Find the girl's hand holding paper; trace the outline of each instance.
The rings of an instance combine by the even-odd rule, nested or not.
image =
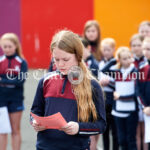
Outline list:
[[[40,131],[46,130],[46,128],[42,126],[39,126],[41,125],[37,123],[36,120],[33,120],[32,126],[34,127],[35,131],[39,132]]]
[[[43,117],[38,116],[34,114],[31,112],[31,117],[32,115],[33,119],[32,125],[36,131],[42,131],[46,129],[60,129],[65,126],[67,125],[67,123],[65,119],[63,117],[60,112],[57,113],[49,116]]]
[[[78,133],[79,129],[79,124],[76,122],[71,121],[69,122],[68,122],[66,126],[62,127],[60,130],[64,131],[66,134],[70,135],[74,135]]]

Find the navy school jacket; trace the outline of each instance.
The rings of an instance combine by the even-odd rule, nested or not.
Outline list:
[[[107,71],[107,75],[108,75],[115,79],[114,80],[115,90],[120,96],[118,100],[114,100],[113,106],[113,110],[112,113],[114,116],[121,117],[126,117],[130,115],[130,113],[138,110],[136,95],[137,95],[136,84],[136,76],[138,76],[138,74],[137,70],[134,66],[133,64],[128,68],[128,72],[124,73],[124,70],[120,69],[118,69],[116,65],[115,65],[111,67]]]
[[[146,57],[142,56],[141,58],[134,57],[134,64],[137,69],[139,69],[139,67],[147,62],[147,61]]]
[[[18,56],[19,55],[15,54],[12,56],[6,56],[4,55],[0,57],[0,78],[1,76],[0,85],[0,101],[18,101],[23,100],[23,85],[25,81],[26,77],[27,67],[28,69],[26,61]]]
[[[98,77],[98,68],[99,70],[97,62],[92,54],[85,60],[85,64],[86,63],[88,67],[91,71],[94,77],[95,76],[97,79]]]
[[[104,60],[104,59],[99,62],[99,70],[98,79],[100,80],[104,78],[108,78],[110,82],[109,83],[108,85],[103,87],[104,93],[105,91],[106,99],[106,105],[109,104],[109,105],[113,105],[113,94],[114,90],[115,86],[114,88],[114,83],[112,78],[104,74],[107,73],[102,70],[105,70],[105,67],[109,70],[111,66],[112,64],[112,62],[113,62],[114,65],[115,61],[114,63],[113,61],[116,59],[112,58],[107,61]],[[110,63],[111,65],[109,65]]]
[[[137,80],[136,81],[136,96],[138,96],[137,98],[139,105],[140,103],[142,107],[144,107],[148,105],[150,105],[148,101],[149,98],[150,100],[149,94],[147,93],[149,93],[148,89],[150,89],[149,80],[147,74],[148,76],[148,63],[147,59],[143,56],[139,59],[135,57],[134,60],[134,64],[136,68],[137,68],[139,73],[141,73],[141,77],[138,76]],[[111,71],[109,70],[111,66],[115,65],[117,63],[116,59],[112,59],[102,70],[103,73]],[[144,77],[142,80],[142,76],[144,75]]]
[[[49,129],[44,131],[38,132],[37,139],[37,147],[42,149],[45,150],[60,150],[58,149],[64,150],[69,149],[73,150],[86,149],[88,146],[89,140],[89,136],[98,134],[103,133],[106,127],[105,109],[104,106],[103,96],[101,88],[98,83],[94,80],[91,81],[93,93],[93,100],[95,104],[97,112],[98,118],[97,122],[96,120],[93,124],[92,119],[87,123],[82,122],[78,122],[78,118],[77,120],[78,115],[77,108],[77,102],[72,90],[70,82],[68,80],[67,76],[63,76],[59,74],[61,73],[52,72],[46,77],[40,80],[36,93],[33,104],[31,109],[32,110],[30,111],[39,116],[47,116],[60,112],[63,116],[67,122],[72,121],[74,121],[79,123],[79,130],[78,134],[74,135],[68,135],[66,134],[62,131]]]
[[[139,72],[143,73],[144,77],[143,75],[143,78],[139,78],[138,83],[137,81],[138,87],[138,98],[141,103],[141,104],[143,107],[148,106],[150,106],[150,62],[148,61],[140,65],[139,70]]]

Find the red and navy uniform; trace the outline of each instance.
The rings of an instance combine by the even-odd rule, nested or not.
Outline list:
[[[118,139],[119,144],[121,148],[121,149],[126,150],[126,149],[131,150],[137,150],[136,143],[136,129],[138,121],[138,108],[136,96],[136,77],[138,73],[136,69],[133,64],[131,66],[126,69],[123,68],[119,69],[118,70],[116,65],[111,67],[110,70],[111,75],[114,77],[115,81],[115,91],[120,95],[118,99],[114,101],[113,109],[112,111],[112,115],[114,116],[117,129]]]
[[[147,62],[147,61],[146,57],[142,56],[141,58],[135,57],[134,58],[134,64],[137,69],[139,69],[139,65],[140,66]]]
[[[117,69],[117,66],[112,66],[110,69],[111,76],[114,78],[115,86],[115,91],[120,95],[119,100],[115,101],[113,108],[113,110],[119,113],[123,113],[128,114],[132,112],[132,111],[136,111],[139,109],[137,109],[136,92],[136,77],[138,73],[136,68],[135,68],[133,64],[127,69],[129,70],[123,70],[123,68],[119,69]],[[131,107],[131,104],[135,107],[131,108],[131,110],[127,107],[121,110],[121,105],[124,106],[130,105]],[[118,102],[120,100],[119,107],[116,106]]]
[[[109,77],[110,76],[105,75],[112,65],[112,62],[113,62],[114,65],[114,62],[112,61],[116,60],[113,58],[108,59],[110,60],[104,60],[106,59],[101,60],[99,64],[99,72],[100,70],[99,75],[99,80],[104,79],[102,78],[107,78],[109,79],[109,83],[108,85],[103,87],[104,93],[105,91],[106,99],[106,104],[111,105],[113,104],[113,92],[115,87],[114,86],[114,79]],[[107,71],[103,71],[106,69],[107,67]]]
[[[77,101],[73,92],[71,84],[68,79],[67,76],[63,76],[59,73],[53,72],[46,77],[40,80],[36,93],[33,104],[31,110],[31,112],[38,115],[39,116],[47,116],[52,115],[58,112],[60,112],[63,116],[67,122],[72,121],[78,122],[79,124],[79,130],[78,134],[74,135],[68,135],[62,131],[49,129],[44,131],[38,132],[37,139],[37,149],[48,150],[64,150],[68,149],[75,150],[83,149],[84,150],[89,148],[89,136],[99,134],[104,132],[106,125],[105,114],[105,110],[104,105],[103,96],[101,88],[98,83],[94,80],[91,81],[93,94],[93,100],[96,107],[98,118],[97,122],[92,122],[92,116],[90,119],[88,123],[78,121]]]
[[[140,57],[134,56],[134,64],[137,69],[138,69],[139,73],[142,73],[140,69],[138,68],[141,66],[147,62],[147,61],[146,57],[143,56],[139,58]],[[138,97],[137,98],[139,105],[139,121],[142,122],[143,122],[144,117],[143,116],[143,111],[141,106],[142,106],[140,101]],[[141,82],[140,79],[139,82]],[[139,88],[138,86],[137,88]],[[137,83],[137,85],[138,85],[138,84]]]
[[[14,112],[19,111],[24,109],[23,106],[23,98],[24,100],[23,91],[23,85],[25,81],[27,69],[27,65],[26,61],[21,58],[16,54],[15,54],[11,56],[6,56],[4,55],[0,57],[0,79],[1,77],[0,84],[0,107],[5,106],[7,106],[9,112]]]
[[[110,129],[112,133],[113,146],[112,144],[113,150],[118,150],[119,148],[117,136],[116,127],[115,123],[114,118],[111,114],[112,108],[114,102],[113,97],[114,87],[115,89],[114,84],[115,86],[114,81],[114,79],[109,77],[110,76],[105,75],[104,72],[101,72],[106,66],[114,60],[113,56],[112,58],[108,59],[110,60],[104,60],[106,59],[101,60],[99,64],[99,80],[107,78],[109,79],[109,84],[107,86],[103,86],[103,89],[105,93],[105,103],[106,113],[107,127],[103,135],[103,144],[104,150],[109,150],[110,148],[110,137],[109,139],[110,133]],[[109,67],[108,69],[110,69]]]
[[[139,94],[138,97],[143,107],[148,106],[150,106],[150,96],[149,92],[150,86],[150,61],[146,61],[148,62],[145,62],[145,64],[143,64],[139,67],[139,71],[142,73],[143,73],[144,76],[138,80],[138,91],[139,89],[138,94]]]

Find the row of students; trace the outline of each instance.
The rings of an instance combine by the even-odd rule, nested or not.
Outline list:
[[[21,51],[21,47],[18,38],[15,34],[8,34],[10,33],[3,35],[1,38],[1,46],[3,50],[4,54],[1,58],[0,60],[1,66],[0,88],[1,88],[0,94],[2,97],[0,103],[0,107],[7,107],[10,116],[10,120],[12,129],[12,148],[15,149],[20,149],[21,144],[20,127],[20,123],[22,111],[24,110],[23,101],[23,85],[25,80],[25,76],[24,76],[27,71],[27,64],[25,60],[23,58]],[[90,52],[91,47],[88,41],[83,41],[84,45],[88,45],[85,47],[90,50],[88,54],[86,50],[84,50],[84,58],[86,62],[86,64],[97,69],[98,69],[97,63],[93,56]],[[0,134],[0,138],[1,148],[5,150],[7,146],[7,134]],[[11,68],[14,72],[13,73],[13,80],[9,80],[6,76],[8,76],[6,74]],[[95,97],[97,98],[95,99],[100,98],[100,101],[104,101],[102,99],[102,94],[100,94],[100,97]],[[104,118],[102,119],[105,119],[105,111],[100,110],[102,114],[103,112]],[[93,75],[97,76],[96,71],[94,72],[93,70]],[[100,107],[104,108],[102,103]],[[105,126],[100,129],[104,130]],[[20,73],[22,78],[20,78],[19,79]],[[13,122],[15,118],[15,121],[18,120],[17,122]],[[8,94],[10,96],[5,96]],[[16,136],[14,138],[13,134],[14,135]],[[70,36],[74,36],[73,34]],[[94,53],[96,50],[94,51],[93,49]],[[10,75],[12,75],[11,72]],[[7,93],[10,92],[10,94]],[[93,132],[90,133],[93,134]],[[95,49],[95,44],[94,47]],[[21,75],[24,74],[23,76]],[[97,107],[99,106],[94,106]],[[102,132],[104,131],[99,131]]]
[[[141,104],[143,107],[143,111],[145,116],[146,115],[150,117],[150,100],[149,91],[150,83],[149,85],[150,77],[150,62],[149,64],[150,60],[150,37],[146,37],[143,42],[142,47],[144,56],[147,58],[147,62],[141,65],[139,69],[140,72],[144,72],[144,79],[139,80],[138,85],[140,93],[139,98],[141,100]],[[150,148],[150,142],[149,144],[149,150]]]
[[[144,39],[144,37],[146,37],[150,36],[150,22],[148,21],[144,21],[140,24],[139,29],[139,34],[134,35],[131,39],[130,44],[132,52],[134,55],[134,64],[137,69],[139,68],[139,66],[143,64],[147,61],[143,54],[142,49],[142,42]],[[107,45],[113,49],[115,47],[113,46],[115,42],[111,42],[114,40],[109,38],[105,38],[101,43],[101,49],[103,57],[103,59],[99,64],[99,70],[105,72],[111,67],[111,66],[116,64],[116,60],[112,58],[107,61],[106,60],[105,55],[106,55],[107,58],[107,50],[109,51],[108,58],[110,53],[110,56],[112,52],[108,50],[110,49],[104,46]],[[139,111],[139,119],[140,123],[138,124],[137,135],[137,142],[138,150],[144,149],[142,150],[147,150],[147,144],[144,143],[144,127],[142,110],[140,109],[142,111]],[[109,83],[108,77],[100,80],[101,85],[104,87],[106,103],[106,114],[108,114],[109,110],[108,111],[107,97],[108,93],[107,90],[112,88],[113,90],[113,87],[111,83]],[[110,146],[109,148],[108,131],[109,124],[110,126],[112,122],[112,120],[110,124],[110,121],[112,119],[107,117],[107,126],[108,126],[104,134],[103,135],[103,140],[104,150],[109,150]],[[113,149],[117,149],[118,148],[114,148],[116,144],[115,143],[114,139],[117,139],[112,130],[113,137]],[[100,77],[102,78],[102,73],[100,73]],[[114,125],[113,129],[115,132],[115,128],[116,128]],[[103,51],[104,47],[106,50],[106,54],[105,51]],[[108,99],[114,99],[112,98],[114,97],[110,98]],[[104,42],[105,44],[105,45],[103,44]],[[113,58],[113,53],[112,56]],[[102,67],[103,65],[103,69]],[[139,108],[141,108],[140,106]]]
[[[1,102],[1,106],[6,106],[8,109],[10,116],[11,123],[12,127],[12,135],[16,136],[12,136],[13,146],[13,147],[18,146],[16,147],[20,147],[20,133],[19,128],[21,115],[23,108],[23,84],[25,80],[24,79],[18,80],[14,80],[14,81],[6,79],[6,70],[11,69],[15,69],[14,73],[16,78],[20,72],[25,73],[27,70],[27,65],[21,54],[21,50],[20,45],[16,36],[17,35],[12,35],[2,36],[1,41],[1,45],[5,56],[2,56],[0,60],[1,65],[0,84],[1,90],[0,90],[2,97],[5,96],[8,101],[7,105],[2,99]],[[99,25],[97,21],[88,21],[85,25],[84,32],[84,36],[90,44],[91,48],[91,52],[97,61],[98,62],[103,59],[100,49],[100,41],[101,37],[100,33],[100,29]],[[146,21],[147,22],[142,22],[139,28],[139,33],[144,36],[150,36],[150,23]],[[6,148],[7,135],[0,135],[0,142],[2,142],[3,150]],[[143,93],[145,98],[146,97],[143,101],[146,105],[145,104],[144,112],[148,114],[149,107],[149,103],[147,103],[147,98],[146,93],[147,92]],[[13,93],[13,100],[12,102],[10,97],[5,94],[4,94],[7,90],[12,94]],[[149,81],[148,77],[147,75],[147,79],[145,82],[144,87],[146,89],[145,87],[148,86],[147,81]],[[14,125],[13,121],[15,117],[15,120],[17,115],[18,121]],[[145,50],[145,55],[148,55],[148,51]],[[107,84],[105,83],[109,81],[103,81],[103,84]],[[97,137],[92,138],[96,141]],[[20,93],[18,94],[20,95],[17,94],[17,99],[16,97],[16,93]],[[11,90],[10,87],[14,87]],[[89,63],[88,60],[87,63]],[[113,85],[108,85],[111,86]],[[16,90],[17,92],[14,91]],[[4,99],[6,98],[1,98]],[[106,100],[107,102],[107,97]],[[17,102],[14,101],[16,100]]]
[[[85,59],[86,63],[88,64],[90,69],[92,69],[92,73],[97,76],[97,75],[99,71],[96,71],[97,66],[95,65],[93,67],[93,61],[94,63],[95,64],[95,59],[99,64],[99,70],[103,69],[104,73],[109,67],[108,65],[108,68],[103,66],[107,65],[107,63],[110,63],[111,65],[116,63],[115,59],[113,59],[113,52],[115,49],[115,41],[111,38],[103,40],[100,45],[101,34],[100,33],[100,28],[98,22],[94,20],[91,20],[86,22],[84,29],[83,37],[87,40],[86,43],[83,39],[83,45],[84,43],[86,49],[88,47],[88,48],[85,54],[86,56],[87,54],[91,56],[87,60]],[[111,114],[112,105],[113,101],[113,86],[110,82],[108,86],[105,86],[108,84],[109,80],[103,78],[100,82],[103,87],[104,87],[104,91],[106,96],[106,102],[105,100],[106,106],[107,119],[108,125],[107,123],[107,128],[103,136],[103,140],[104,150],[109,150],[110,146],[109,145],[109,131],[111,127],[113,134],[113,149],[117,150],[118,148],[116,129],[116,127],[114,123],[114,118]],[[149,36],[150,30],[150,23],[147,21],[145,21],[141,23],[139,27],[139,31],[140,35],[134,35],[131,40],[130,44],[132,51],[134,54],[134,59],[135,59],[134,63],[136,68],[138,69],[139,65],[145,62],[146,60],[142,53],[140,52],[140,48],[143,40],[145,36]],[[140,145],[143,145],[145,148],[147,145],[139,141],[143,140],[144,135],[144,133],[142,130],[142,137],[141,139],[140,133],[141,133],[140,129],[144,130],[143,125],[144,125],[142,121],[142,111],[140,111],[139,115],[140,121],[139,119],[140,122],[138,126],[137,135],[138,143],[137,141],[138,149],[140,150]],[[98,136],[95,136],[91,137],[91,148],[92,150],[96,150],[96,146],[98,141]],[[87,41],[91,45],[87,47]],[[56,68],[56,67],[53,62],[53,67],[50,68]],[[114,49],[110,52],[109,49]],[[92,61],[90,60],[92,57]],[[92,55],[89,54],[91,53]]]
[[[117,56],[120,63],[112,67],[106,64],[115,64],[112,53],[107,53],[108,47],[103,46],[108,44],[102,41],[102,47],[106,47],[100,51],[100,40],[101,38],[99,25],[97,21],[89,21],[85,24],[84,33],[84,37],[90,45],[90,48],[84,40],[82,41],[85,46],[84,57],[86,64],[91,68],[97,68],[95,61],[100,62],[100,66],[104,65],[104,68],[100,68],[104,73],[108,68],[111,72],[119,74],[121,78],[115,78],[115,82],[113,82],[113,78],[109,78],[109,84],[107,80],[102,80],[100,81],[104,88],[106,95],[106,112],[108,113],[107,118],[108,124],[107,128],[111,125],[113,133],[113,148],[116,150],[118,149],[118,142],[122,149],[131,150],[129,149],[136,150],[136,128],[138,120],[138,105],[135,94],[135,82],[134,73],[137,73],[136,69],[133,65],[131,55],[131,53],[127,47],[121,47],[118,51]],[[54,37],[51,47],[52,52],[55,57],[52,64],[55,64],[54,69],[58,68],[62,74],[65,69],[61,67],[62,63],[58,62],[63,58],[56,59],[59,55],[58,51],[63,53],[67,52],[66,56],[73,52],[67,50],[71,45],[67,48],[61,47],[58,39],[66,39],[70,36],[75,36],[71,33],[63,32],[65,34],[59,33]],[[55,142],[56,146],[51,143],[45,147],[44,141],[45,142],[42,134],[49,135],[46,129],[42,127],[35,123],[33,126],[37,131],[43,131],[38,133],[37,149],[43,148],[44,149],[50,148],[54,149],[58,146],[65,149],[67,146],[63,147],[59,142],[59,140]],[[80,118],[76,119],[75,122],[69,123],[69,125],[62,129],[66,134],[76,135],[80,134],[80,120],[84,122],[84,119]],[[145,36],[149,36],[149,22],[142,22],[139,28],[139,33]],[[138,69],[143,64],[145,64],[145,58],[139,54],[135,52],[135,61],[134,63]],[[98,136],[91,136],[91,150],[95,150],[98,140]],[[37,100],[40,96],[39,97],[37,92],[35,100],[32,107],[32,112],[37,113],[36,107],[39,107]],[[104,148],[105,150],[109,149],[109,142],[106,142],[108,138],[108,131],[104,135]],[[40,108],[43,114],[37,114],[40,115],[46,115],[44,108],[41,108],[41,106],[45,107],[45,104],[43,104],[43,100],[47,97],[42,97],[41,102]],[[80,148],[89,148],[87,137],[85,144],[81,146],[76,143]],[[133,45],[138,45],[133,38],[133,40],[131,43],[132,49],[136,51],[136,46]],[[84,68],[81,64],[79,57],[79,55],[81,59],[81,53],[76,52],[78,63]],[[129,90],[119,90],[123,88],[121,87],[126,87],[126,85],[130,87]],[[145,107],[144,112],[148,113],[149,107]],[[43,87],[39,87],[37,91],[40,90],[44,91]],[[110,47],[114,50],[116,47],[110,44]],[[82,110],[82,105],[78,104],[77,106]],[[88,126],[84,123],[83,123],[86,130],[87,130]],[[68,145],[69,147],[72,146],[74,150],[74,144]],[[75,97],[77,101],[79,100],[75,93]],[[105,116],[100,116],[104,119],[98,121],[101,121],[105,119]],[[63,88],[67,84],[65,79],[64,85]],[[97,105],[95,103],[96,110],[98,111]],[[76,92],[79,94],[83,90]],[[95,126],[93,122],[90,126]],[[48,81],[51,81],[51,78],[48,78]],[[115,93],[113,101],[113,92]],[[101,110],[102,115],[105,112]],[[92,73],[97,76],[96,72]],[[75,40],[71,42],[75,44]],[[62,113],[66,114],[62,109]],[[115,126],[112,122],[116,122]],[[49,88],[48,92],[52,91]],[[122,107],[127,104],[127,107]],[[110,40],[112,43],[116,43]],[[67,61],[66,63],[65,67],[67,66]],[[130,78],[131,75],[134,78]],[[115,92],[113,91],[115,86]],[[87,95],[86,91],[84,94]],[[117,131],[115,130],[117,126]],[[89,135],[91,135],[89,130]],[[112,113],[110,113],[111,111],[112,108]],[[66,40],[66,44],[68,44]],[[64,97],[65,99],[68,97]],[[93,100],[95,102],[94,97]],[[94,114],[94,112],[90,112]],[[80,116],[80,112],[78,115]],[[105,126],[103,123],[103,127]],[[82,130],[82,134],[84,134]],[[66,70],[67,73],[67,67]],[[66,117],[67,120],[67,114]]]
[[[120,145],[123,149],[137,149],[136,147],[136,128],[138,119],[137,115],[138,105],[136,98],[138,94],[143,96],[139,97],[141,98],[141,103],[139,104],[145,104],[143,112],[148,115],[149,115],[149,111],[150,107],[148,107],[149,105],[149,99],[148,88],[147,88],[149,84],[149,68],[148,70],[149,54],[150,42],[149,38],[145,38],[144,43],[143,40],[144,39],[141,35],[137,34],[131,38],[131,42],[130,43],[132,51],[134,55],[134,61],[133,63],[133,58],[131,55],[131,51],[126,47],[121,47],[118,49],[116,54],[118,58],[117,60],[113,59],[100,71],[107,72],[105,71],[110,72],[117,76],[115,76],[115,90],[119,90],[118,94],[115,91],[114,99],[115,100],[113,104],[114,108],[112,111],[112,115],[114,115],[115,120],[117,129],[119,146]],[[145,72],[144,73],[144,78],[146,79],[142,80],[138,79],[138,84],[135,84],[135,80],[134,82],[132,81],[132,85],[130,85],[124,86],[128,83],[129,84],[131,83],[129,81],[133,79],[132,78],[128,79],[128,77],[132,77],[133,76],[129,73],[137,73],[136,69],[138,69],[139,73]],[[131,113],[127,114],[123,111],[123,113],[115,109],[122,109],[131,109],[131,106],[134,106],[134,111],[132,110],[128,111]],[[128,102],[133,103],[133,99],[131,102],[131,98],[132,100],[134,95],[134,101],[135,105],[131,104],[126,107],[124,106],[128,104]],[[120,74],[121,72],[124,72],[125,81]],[[125,124],[131,121],[131,125],[125,127]],[[136,89],[138,86],[140,90],[139,89],[136,93],[135,90],[135,85],[136,85]],[[143,145],[144,149],[148,148],[146,144]],[[108,84],[109,83],[105,78],[104,83]],[[115,65],[117,61],[120,63],[121,64]],[[119,77],[121,77],[121,79],[117,79],[118,75],[119,72]],[[121,93],[125,96],[119,96],[120,94]],[[138,149],[142,149],[141,148],[138,144]],[[141,122],[141,113],[139,116]],[[126,93],[132,91],[134,93]],[[132,139],[133,140],[128,141],[131,137]],[[128,64],[129,65],[126,69],[126,65]],[[119,103],[118,98],[119,100],[122,99]],[[127,134],[128,140],[127,138],[126,138],[126,134]],[[137,144],[141,142],[137,141]],[[109,41],[110,40],[106,39],[105,40]],[[145,138],[143,137],[142,141]],[[106,94],[107,96],[107,92],[105,92]],[[144,97],[143,99],[140,97]],[[129,131],[126,133],[127,130]],[[101,61],[100,66],[102,62]],[[123,105],[120,104],[122,103]],[[133,118],[131,117],[134,116]]]
[[[81,66],[89,76],[85,81],[86,84],[88,84],[88,81],[91,82],[92,95],[88,92],[88,93],[85,92],[90,90],[90,83],[86,87],[84,92],[81,84],[77,87],[74,87],[74,91],[84,96],[89,96],[89,106],[87,108],[83,108],[82,104],[80,99],[78,106],[76,106],[78,100],[75,94],[65,96],[66,99],[70,98],[75,99],[75,107],[72,109],[75,121],[79,121],[79,123],[73,122],[68,123],[66,127],[61,130],[64,132],[60,132],[59,138],[61,137],[60,135],[65,135],[67,139],[67,135],[76,135],[71,137],[73,138],[68,137],[67,141],[72,139],[73,143],[75,138],[78,142],[80,139],[80,142],[75,144],[72,143],[73,149],[84,148],[89,148],[89,135],[93,135],[98,134],[104,132],[106,124],[105,121],[105,114],[103,100],[103,95],[100,86],[96,83],[96,79],[86,70],[86,66],[82,62],[83,52],[84,54],[84,58],[87,65],[97,67],[96,71],[98,68],[96,61],[90,53],[90,48],[91,48],[88,41],[83,41],[84,44],[87,49],[86,49],[82,49],[81,43],[78,37],[73,33],[69,31],[62,31],[56,35],[54,39],[61,39],[57,37],[60,37],[66,39],[75,38],[71,43],[73,51],[76,50],[75,54],[77,55],[78,60],[74,60],[74,56],[72,56],[72,60],[69,55],[75,55],[65,50],[69,50],[70,47],[62,48],[61,53],[66,51],[66,55],[62,55],[67,57],[68,61],[65,65],[67,72],[67,66],[71,66],[75,63]],[[24,109],[23,102],[23,85],[25,80],[24,76],[19,77],[27,72],[27,64],[22,55],[21,50],[20,44],[18,38],[15,34],[6,34],[1,37],[1,46],[5,54],[1,57],[0,62],[1,71],[0,78],[0,94],[2,97],[0,103],[0,107],[7,107],[10,116],[10,120],[12,129],[12,149],[20,149],[21,144],[20,127],[21,114]],[[0,134],[0,143],[2,150],[5,150],[7,146],[7,134]],[[70,90],[72,91],[72,87],[68,83],[66,84],[66,75],[63,75],[64,71],[60,72],[65,78],[64,84],[66,87],[63,86],[63,90],[67,88],[67,94],[68,92],[68,86],[71,88]],[[13,80],[10,80],[6,77],[9,69],[13,69]],[[41,148],[42,141],[45,142],[40,136],[39,140],[41,144],[37,143],[37,149]],[[54,56],[54,59],[57,65],[57,69],[61,70],[59,67],[63,64],[60,64]],[[39,125],[34,124],[34,128],[37,130],[44,130],[43,128],[41,129]],[[78,108],[81,111],[82,115],[80,114],[77,115],[74,111],[77,111]],[[84,119],[88,117],[93,118],[89,123]],[[33,102],[32,111],[37,114],[35,107]],[[70,115],[64,112],[65,119],[68,121],[67,116],[69,117]],[[42,148],[53,148],[53,145],[50,144],[45,147]],[[91,112],[93,115],[93,117],[89,115],[90,109],[91,105]],[[70,145],[66,145],[64,148],[70,148]],[[41,97],[38,95],[38,99],[34,99],[37,101]],[[83,112],[87,109],[87,115]],[[62,148],[63,144],[57,145]],[[83,119],[83,113],[86,116]],[[72,133],[69,132],[72,127]],[[58,139],[55,143],[60,142]],[[89,48],[89,52],[87,54],[87,50]],[[57,51],[56,57],[58,57],[58,53]],[[62,86],[58,82],[58,86]],[[99,114],[95,114],[95,112],[99,112]],[[57,147],[54,146],[54,149],[57,149]],[[65,43],[68,44],[67,39]],[[62,37],[62,32],[64,35]],[[52,42],[55,43],[55,40]],[[76,47],[73,46],[76,44]],[[63,59],[65,62],[67,61]],[[90,97],[92,96],[92,100]],[[55,94],[54,92],[51,93]],[[77,135],[76,130],[78,133]],[[97,74],[94,75],[97,76]]]
[[[132,36],[130,42],[131,51],[132,51],[134,59],[134,64],[136,68],[137,68],[140,73],[143,73],[139,70],[140,66],[141,66],[147,62],[147,60],[143,53],[142,46],[142,45],[144,38],[145,37],[140,34],[136,34]],[[148,145],[144,142],[144,120],[142,108],[139,104],[139,110],[138,117],[139,117],[137,129],[137,146],[138,150],[142,150],[140,149],[143,148],[143,150],[147,150]]]

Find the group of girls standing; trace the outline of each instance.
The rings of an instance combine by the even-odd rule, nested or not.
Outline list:
[[[144,125],[144,117],[146,116],[150,117],[150,99],[149,94],[150,82],[150,22],[146,21],[142,22],[139,27],[138,33],[132,36],[130,42],[130,47],[122,46],[116,49],[116,43],[115,39],[108,37],[101,40],[101,30],[98,22],[94,20],[90,20],[85,23],[82,37],[76,34],[71,31],[65,30],[60,31],[54,35],[50,47],[52,58],[49,70],[54,72],[42,78],[39,82],[31,110],[32,113],[41,116],[48,116],[60,112],[67,121],[67,125],[57,130],[47,129],[34,121],[32,117],[31,124],[38,133],[36,146],[37,150],[60,150],[67,149],[76,150],[80,149],[87,150],[96,150],[99,138],[99,134],[103,133],[103,146],[104,150],[110,150],[110,129],[112,132],[112,150],[120,150],[148,150],[148,144],[145,143],[144,138],[145,134]],[[0,43],[4,55],[0,57],[0,107],[6,107],[9,115],[12,132],[12,146],[13,150],[20,150],[21,142],[20,127],[20,123],[22,112],[24,109],[23,98],[23,85],[25,81],[25,76],[18,77],[20,73],[26,74],[27,70],[27,64],[22,54],[20,44],[17,36],[12,33],[7,33],[1,36]],[[70,68],[75,66],[77,66],[81,68],[84,74],[82,80],[77,84],[71,83],[68,78]],[[6,150],[7,144],[7,134],[0,134],[0,150]]]

